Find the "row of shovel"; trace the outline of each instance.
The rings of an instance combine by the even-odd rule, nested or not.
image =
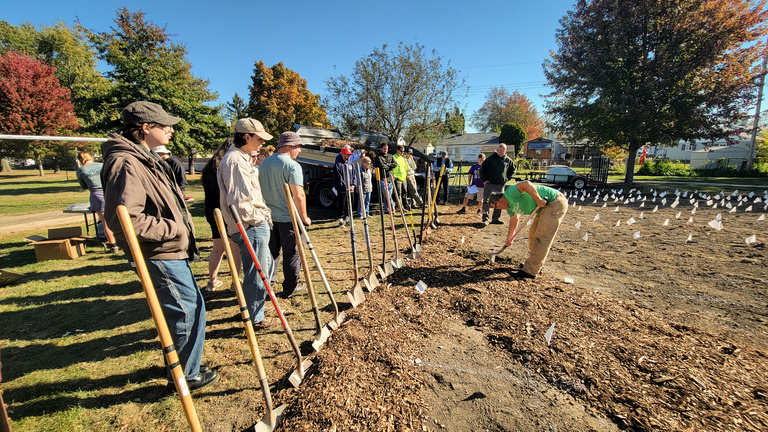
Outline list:
[[[295,233],[300,233],[302,241],[297,244],[315,320],[315,335],[312,345],[317,352],[331,334],[345,319],[345,313],[340,311],[316,253],[293,201],[290,186],[286,184],[284,190]],[[136,266],[163,348],[167,364],[171,365],[171,374],[191,430],[196,431],[202,430],[178,357],[139,246],[127,209],[123,206],[118,206],[118,215]],[[357,258],[357,251],[353,216],[350,220],[350,232],[355,278],[354,285],[346,292],[353,308],[365,301],[364,286],[366,291],[373,292],[379,285],[376,271],[383,280],[405,265],[405,260],[400,258],[400,254],[392,209],[388,212],[394,245],[394,258],[387,261],[386,229],[382,207],[382,262],[374,268],[368,220],[365,210],[362,205],[363,219],[370,272],[360,279]],[[286,405],[274,407],[268,382],[250,314],[228,242],[223,241],[249,346],[256,368],[265,402],[266,414],[255,426],[256,432],[273,431],[283,418]],[[303,358],[298,344],[256,255],[250,242],[245,243],[296,356],[296,366],[289,377],[289,382],[295,387],[299,386],[312,364],[311,360]],[[420,235],[417,240],[412,214],[408,212],[412,223],[409,231],[400,195],[394,187],[395,202],[399,210],[411,250],[404,257],[409,260],[418,258],[422,250],[421,241],[436,227],[437,214],[431,188],[425,187],[424,203],[430,202],[429,210],[425,229],[426,206],[423,206]],[[334,318],[322,326],[304,245],[309,250],[334,310]],[[391,203],[388,180],[384,177],[384,192],[379,187],[379,203],[385,198]],[[220,210],[216,209],[214,215],[220,232],[227,232]],[[243,238],[247,238],[244,227],[235,209],[231,209]],[[346,190],[349,215],[353,215],[351,193],[348,186]],[[344,172],[346,186],[350,184],[352,166]],[[361,175],[358,165],[354,171],[359,183]],[[445,167],[443,166],[438,177],[437,190]],[[377,180],[381,179],[380,172],[376,169]],[[360,192],[362,203],[362,189],[358,188]]]

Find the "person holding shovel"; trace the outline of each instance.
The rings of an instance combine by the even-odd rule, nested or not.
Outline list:
[[[539,273],[546,259],[560,225],[566,214],[568,207],[568,202],[564,195],[555,189],[541,185],[535,185],[529,181],[524,181],[508,187],[504,192],[494,192],[488,197],[489,206],[498,210],[506,210],[510,216],[510,223],[505,246],[511,245],[519,223],[519,214],[531,215],[535,210],[539,212],[534,218],[529,231],[529,255],[521,269],[510,274],[516,278],[535,278]]]
[[[127,253],[129,260],[134,261],[119,219],[117,209],[121,204],[127,208],[143,256],[189,388],[195,390],[219,380],[218,373],[201,363],[205,335],[206,315],[205,304],[188,262],[199,258],[192,218],[186,207],[182,191],[174,181],[173,171],[151,150],[169,143],[174,130],[172,126],[179,122],[180,118],[169,115],[159,104],[145,101],[130,103],[122,112],[124,127],[120,133],[111,133],[102,145],[104,160],[102,179],[105,202],[105,221],[114,234],[118,245]],[[174,365],[168,365],[169,376]]]
[[[273,137],[265,131],[260,121],[250,118],[241,118],[234,125],[235,132],[232,145],[223,157],[218,167],[217,176],[220,194],[220,207],[229,238],[237,244],[240,253],[243,270],[243,291],[254,327],[258,329],[265,329],[278,323],[274,317],[264,317],[264,309],[267,292],[253,259],[245,243],[250,243],[256,253],[260,265],[268,275],[273,265],[268,248],[270,237],[270,230],[273,225],[271,212],[265,201],[259,179],[256,175],[250,152],[258,152],[265,142]],[[234,206],[245,229],[245,238],[239,230],[230,206]]]

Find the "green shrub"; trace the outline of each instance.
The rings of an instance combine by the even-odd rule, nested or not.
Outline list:
[[[665,159],[646,159],[645,162],[637,172],[638,175],[657,176],[685,176],[683,177],[691,176],[691,171],[689,166],[678,161],[673,161]]]

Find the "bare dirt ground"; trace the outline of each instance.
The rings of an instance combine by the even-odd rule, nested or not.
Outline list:
[[[571,205],[541,276],[534,280],[514,280],[508,275],[526,258],[527,238],[520,238],[491,265],[488,253],[500,246],[507,228],[499,225],[482,226],[478,215],[455,215],[458,206],[441,206],[441,226],[424,240],[422,256],[396,271],[356,309],[347,308],[347,319],[316,355],[305,338],[301,351],[314,362],[298,389],[284,379],[296,364],[279,328],[259,337],[271,377],[284,376],[272,387],[275,404],[287,404],[286,417],[278,431],[514,431],[713,430],[768,430],[768,282],[767,254],[768,221],[758,219],[765,212],[762,191],[756,196],[682,197],[670,192],[605,191],[570,198]],[[227,302],[224,291],[209,299],[210,306],[207,357],[222,369],[222,384],[196,399],[206,430],[244,430],[264,414],[258,386],[235,317],[215,319],[216,302]],[[310,233],[330,279],[342,298],[352,276],[347,232],[330,222],[315,225]],[[285,305],[289,321],[298,323],[299,334],[312,334],[312,313],[301,295]],[[375,264],[381,262],[381,232],[372,226]],[[361,275],[369,272],[365,251],[360,253]],[[399,229],[401,251],[407,252],[405,232]],[[428,286],[422,295],[413,288],[419,280]],[[721,231],[707,224],[721,215]],[[747,246],[745,239],[754,234],[757,241]],[[362,244],[362,226],[358,224],[358,245]],[[554,326],[550,345],[544,336]],[[330,316],[327,305],[323,310],[324,323]],[[327,299],[317,294],[322,308]],[[318,279],[314,290],[323,290]]]

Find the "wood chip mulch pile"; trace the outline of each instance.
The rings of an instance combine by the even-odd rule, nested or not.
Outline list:
[[[603,298],[591,291],[545,277],[523,281],[511,280],[507,275],[513,263],[489,264],[487,255],[460,249],[457,242],[466,226],[443,226],[425,242],[422,257],[390,277],[389,283],[376,290],[361,307],[348,311],[348,319],[313,359],[316,366],[299,389],[282,389],[276,397],[291,407],[284,430],[340,430],[410,431],[427,429],[429,410],[419,394],[429,373],[413,364],[423,340],[439,330],[446,316],[459,317],[486,334],[495,345],[548,380],[614,420],[622,428],[639,431],[688,431],[701,430],[768,431],[768,354],[748,341],[711,331],[686,327],[669,321],[636,303]],[[412,287],[422,279],[430,288],[419,296]],[[555,323],[550,346],[545,340],[545,332]]]

